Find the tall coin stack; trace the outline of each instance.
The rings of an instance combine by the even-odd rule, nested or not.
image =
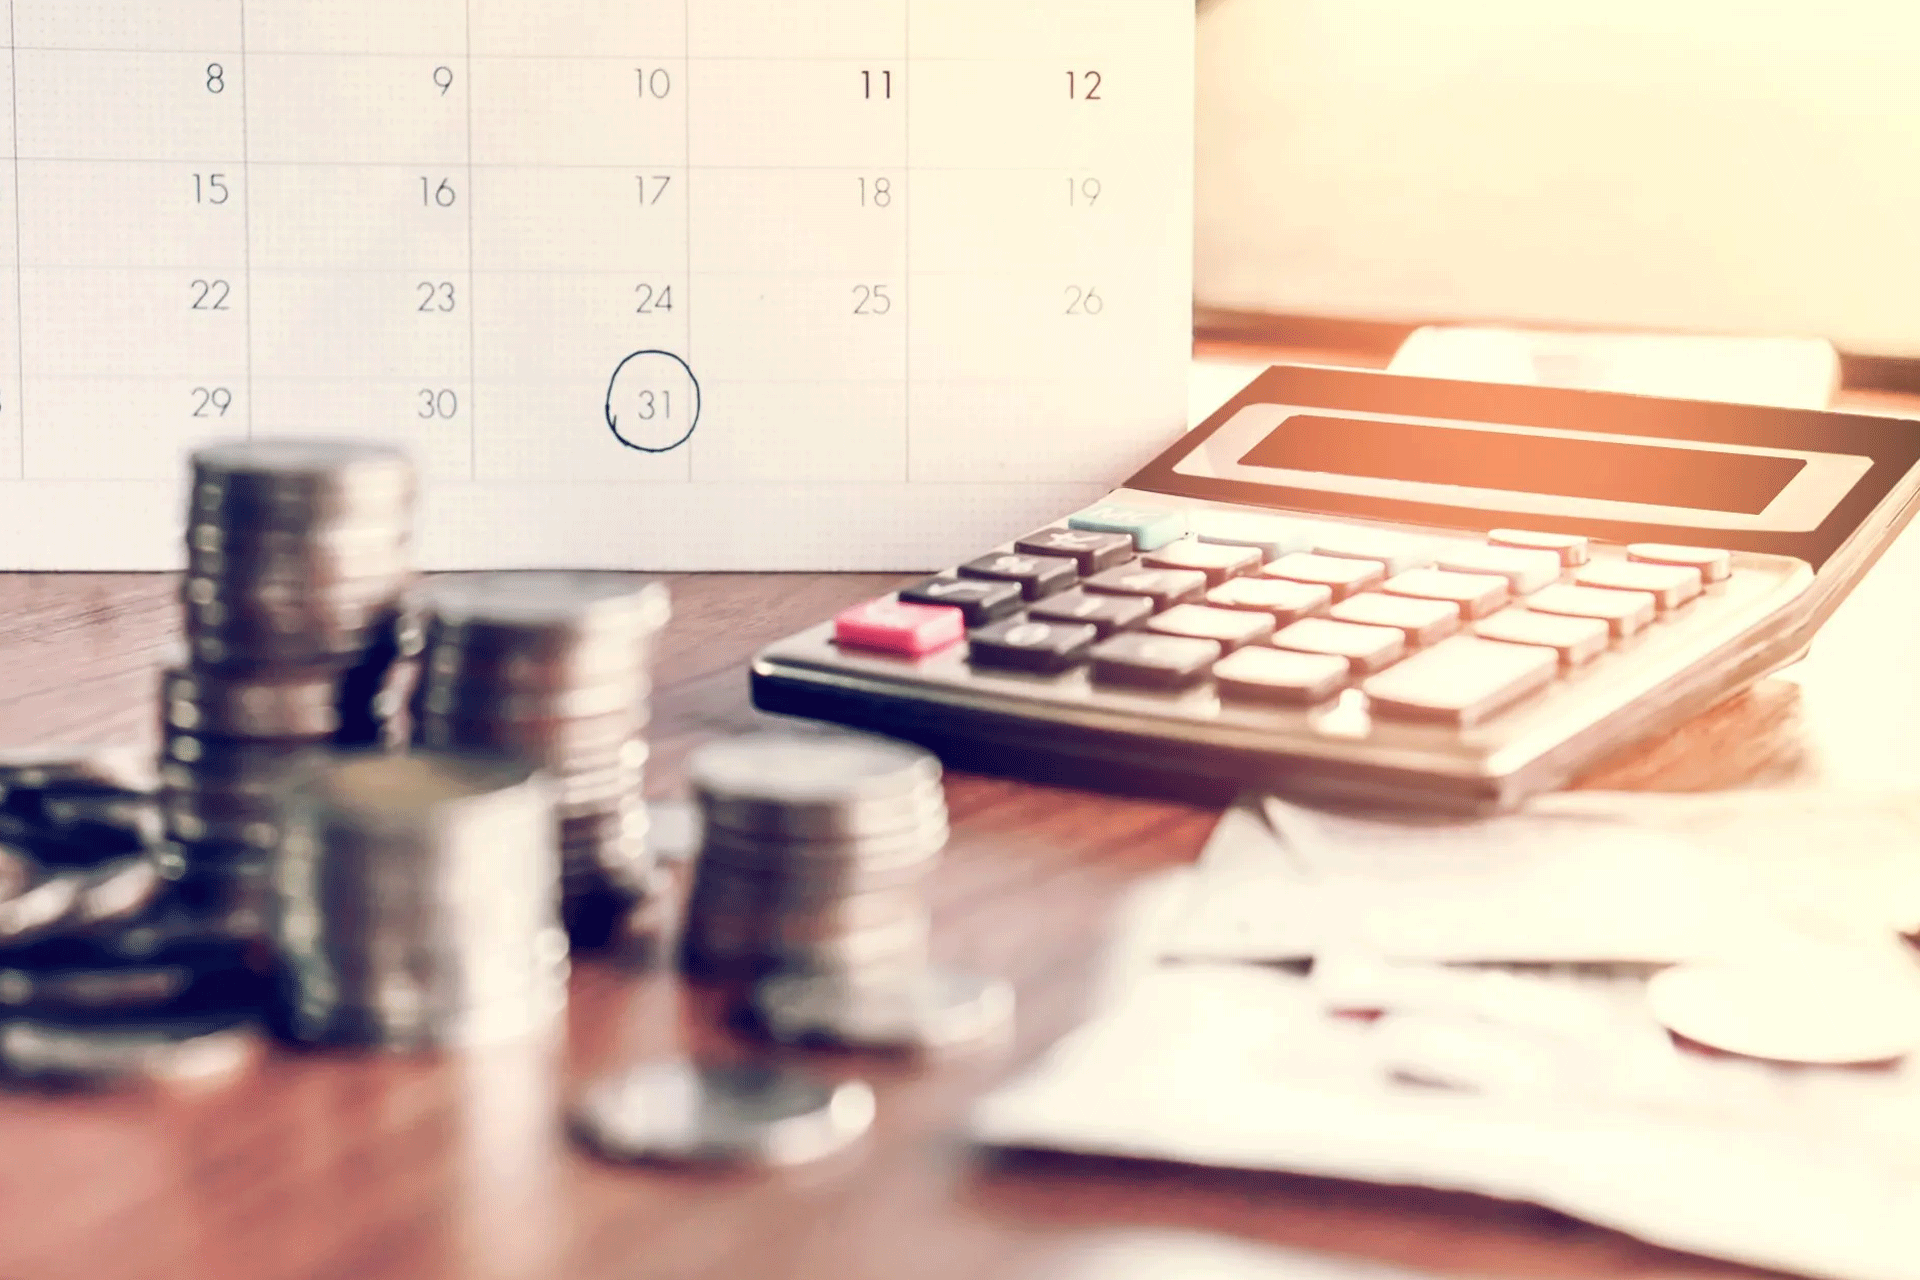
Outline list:
[[[401,606],[412,577],[408,558],[416,477],[406,454],[390,447],[345,441],[261,440],[218,444],[194,452],[187,529],[188,570],[182,585],[187,649],[162,676],[161,800],[168,834],[183,850],[179,887],[189,901],[222,909],[264,904],[266,861],[278,839],[282,796],[291,782],[336,746],[405,745],[406,710],[422,637]]]
[[[656,869],[648,846],[643,784],[653,651],[671,610],[664,588],[621,573],[523,572],[458,575],[429,581],[417,593],[428,637],[424,669],[416,700],[416,740],[426,747],[514,753],[540,767],[554,783],[565,918],[575,944],[587,948],[605,943],[633,908],[656,894]]]
[[[274,875],[273,939],[283,968],[275,1021],[286,1035],[304,1042],[410,1048],[488,1044],[541,1034],[565,1011],[568,945],[558,917],[558,883],[551,785],[526,763],[497,756],[420,751],[408,755],[340,754],[307,777],[290,806]]]
[[[684,925],[683,962],[691,973],[722,979],[753,979],[780,972],[850,975],[874,979],[919,972],[926,966],[929,925],[923,885],[949,835],[940,768],[934,756],[914,747],[867,735],[766,732],[710,743],[693,752],[687,768],[705,823]]]

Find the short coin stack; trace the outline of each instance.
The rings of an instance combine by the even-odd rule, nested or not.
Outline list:
[[[416,477],[405,454],[385,446],[338,441],[264,440],[211,445],[194,453],[187,530],[188,571],[182,585],[188,651],[162,675],[162,802],[168,832],[185,850],[183,889],[221,906],[264,900],[264,861],[277,839],[281,793],[332,746],[403,745],[407,735],[406,710],[421,636],[400,607],[411,578],[408,558]]]
[[[265,965],[221,919],[181,904],[162,873],[171,850],[162,837],[150,757],[104,749],[7,753],[0,757],[0,1080],[71,1086],[216,1074],[252,1058],[258,1047],[250,1028],[261,1003]]]
[[[427,634],[424,670],[416,698],[416,740],[427,747],[513,753],[539,766],[555,785],[566,922],[577,946],[595,946],[607,940],[630,909],[656,893],[655,867],[648,848],[643,782],[653,651],[670,612],[665,589],[624,573],[526,572],[457,575],[429,581],[417,595]]]
[[[703,816],[703,835],[685,920],[684,962],[691,973],[726,979],[751,979],[781,971],[876,974],[919,971],[927,959],[928,913],[921,887],[949,836],[940,769],[936,758],[917,748],[862,734],[766,732],[705,744],[691,755],[688,774]]]
[[[286,1034],[302,1042],[408,1048],[486,1044],[535,1036],[550,1030],[565,1007],[569,947],[558,917],[558,879],[551,788],[528,764],[502,757],[423,751],[407,755],[352,753],[337,756],[310,775],[290,804],[274,875],[273,937],[282,972],[274,1022]]]

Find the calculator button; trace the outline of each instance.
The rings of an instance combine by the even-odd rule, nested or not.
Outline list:
[[[1380,562],[1390,575],[1430,566],[1434,563],[1434,548],[1425,540],[1406,535],[1359,527],[1328,525],[1315,532],[1313,550],[1322,555]]]
[[[1133,540],[1128,535],[1067,528],[1049,528],[1029,535],[1016,543],[1016,550],[1027,555],[1066,557],[1076,560],[1081,574],[1090,574],[1124,563],[1132,557],[1134,551]]]
[[[1328,588],[1336,600],[1380,584],[1385,575],[1385,566],[1376,562],[1341,558],[1308,553],[1293,553],[1266,565],[1262,571],[1263,575],[1294,581],[1321,585]]]
[[[1207,592],[1206,601],[1219,607],[1260,611],[1271,615],[1282,625],[1323,611],[1332,602],[1332,592],[1327,586],[1274,578],[1233,578]]]
[[[1178,689],[1197,683],[1206,677],[1212,664],[1220,655],[1220,645],[1210,640],[1133,632],[1113,636],[1095,645],[1091,652],[1095,681],[1163,689]]]
[[[1188,530],[1185,512],[1133,506],[1115,503],[1102,503],[1069,517],[1068,523],[1071,528],[1128,535],[1140,551],[1155,550],[1184,536]]]
[[[1515,607],[1498,612],[1476,623],[1474,629],[1479,636],[1491,640],[1555,648],[1563,665],[1571,667],[1584,663],[1604,651],[1609,639],[1609,626],[1604,619],[1555,614]]]
[[[1270,641],[1274,647],[1302,652],[1332,655],[1347,659],[1356,675],[1379,670],[1398,660],[1406,650],[1405,634],[1396,628],[1349,623],[1319,618],[1311,618],[1294,623],[1278,632]]]
[[[1199,571],[1178,569],[1156,569],[1134,565],[1109,570],[1085,580],[1082,585],[1085,590],[1093,593],[1135,595],[1150,598],[1156,611],[1198,598],[1206,587],[1206,576]]]
[[[1025,599],[1034,600],[1057,592],[1074,584],[1078,576],[1078,562],[1068,558],[1011,553],[1002,553],[982,557],[959,567],[958,572],[964,577],[1012,582],[1019,586]]]
[[[1044,673],[1057,673],[1082,663],[1099,635],[1093,625],[1039,622],[1015,617],[998,622],[970,633],[969,660],[976,664]]]
[[[1625,561],[1601,561],[1591,563],[1579,570],[1575,577],[1577,585],[1618,590],[1646,592],[1653,596],[1659,609],[1665,611],[1679,606],[1699,595],[1702,589],[1701,575],[1698,570],[1687,566],[1640,563]]]
[[[1559,579],[1563,567],[1558,555],[1551,551],[1465,543],[1449,545],[1435,559],[1440,569],[1468,573],[1497,574],[1507,578],[1511,592],[1517,595],[1528,594]]]
[[[1155,616],[1147,623],[1147,630],[1160,633],[1214,640],[1230,651],[1268,638],[1273,632],[1276,622],[1271,616],[1251,611],[1214,608],[1201,605],[1183,604]]]
[[[1301,704],[1322,702],[1347,685],[1352,670],[1346,657],[1253,646],[1229,654],[1214,665],[1213,673],[1222,697]]]
[[[1022,593],[1017,584],[971,579],[935,577],[899,591],[899,598],[910,603],[954,607],[961,611],[969,628],[983,626],[1018,611],[1022,602]]]
[[[1661,544],[1642,543],[1627,546],[1627,554],[1630,561],[1691,567],[1700,573],[1705,582],[1711,583],[1725,580],[1731,574],[1731,553],[1725,550]]]
[[[1497,642],[1464,635],[1451,638],[1364,682],[1362,687],[1376,715],[1437,719],[1467,726],[1485,718],[1552,682],[1559,665],[1558,653],[1551,648]]]
[[[1152,600],[1141,596],[1087,594],[1077,590],[1059,594],[1035,603],[1027,612],[1032,619],[1050,622],[1079,623],[1093,626],[1100,637],[1139,626],[1152,614],[1154,607]]]
[[[1506,603],[1510,595],[1508,580],[1497,575],[1466,573],[1434,569],[1418,569],[1387,579],[1382,589],[1391,594],[1453,602],[1463,616],[1470,619],[1483,617]]]
[[[1309,550],[1317,527],[1309,522],[1273,517],[1226,512],[1196,512],[1191,521],[1194,534],[1202,542],[1254,547],[1259,551],[1262,560],[1272,560],[1291,553]]]
[[[1205,574],[1209,584],[1216,585],[1229,579],[1257,571],[1263,559],[1258,548],[1199,542],[1183,539],[1142,557],[1144,563],[1152,567],[1196,570]]]
[[[1558,555],[1563,566],[1574,567],[1587,563],[1588,557],[1588,539],[1584,536],[1537,532],[1509,529],[1495,529],[1489,534],[1488,541],[1494,545],[1514,548],[1551,551]]]
[[[965,633],[965,617],[959,608],[908,603],[885,598],[857,605],[838,614],[834,621],[835,640],[842,645],[891,652],[907,656],[919,656],[937,651],[959,641]]]
[[[1333,606],[1328,615],[1335,620],[1366,625],[1393,627],[1403,632],[1411,645],[1428,645],[1460,629],[1459,609],[1449,601],[1411,598],[1370,592],[1353,596]]]
[[[1555,584],[1536,593],[1526,601],[1527,607],[1540,612],[1601,619],[1606,622],[1615,636],[1631,635],[1651,623],[1656,607],[1655,599],[1646,592],[1610,590],[1566,584]]]

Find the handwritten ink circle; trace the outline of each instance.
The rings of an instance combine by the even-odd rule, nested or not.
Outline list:
[[[605,423],[624,447],[647,453],[666,453],[687,442],[698,425],[702,399],[699,383],[685,361],[669,351],[647,350],[633,353],[621,361],[610,380],[605,405]]]

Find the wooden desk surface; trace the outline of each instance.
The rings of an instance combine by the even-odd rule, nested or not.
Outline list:
[[[671,982],[590,962],[577,967],[564,1054],[517,1051],[442,1060],[277,1052],[252,1076],[208,1096],[0,1097],[0,1280],[351,1277],[355,1280],[664,1276],[1132,1280],[1203,1274],[1239,1280],[1293,1274],[1271,1246],[1311,1249],[1459,1275],[1541,1277],[1693,1276],[1734,1272],[1527,1207],[1305,1179],[1054,1158],[995,1161],[970,1152],[956,1132],[968,1100],[1036,1056],[1076,1022],[1112,908],[1134,881],[1195,856],[1216,815],[1208,810],[956,775],[947,782],[956,835],[934,883],[935,949],[945,960],[1011,977],[1021,1000],[1018,1038],[1006,1051],[920,1070],[874,1057],[812,1055],[820,1069],[872,1079],[882,1106],[875,1136],[857,1154],[788,1176],[714,1175],[607,1167],[571,1149],[557,1122],[561,1100],[582,1076],[638,1053],[749,1051],[718,1026],[711,1004]],[[1920,781],[1920,684],[1912,651],[1920,634],[1920,531],[1908,532],[1832,620],[1805,662],[1594,772],[1584,785],[1679,790],[1750,786],[1902,787]],[[0,743],[152,742],[155,675],[177,619],[168,575],[0,575]],[[755,647],[893,585],[892,575],[670,576],[676,614],[660,665],[650,792],[678,795],[683,757],[697,741],[751,724],[743,665]]]

